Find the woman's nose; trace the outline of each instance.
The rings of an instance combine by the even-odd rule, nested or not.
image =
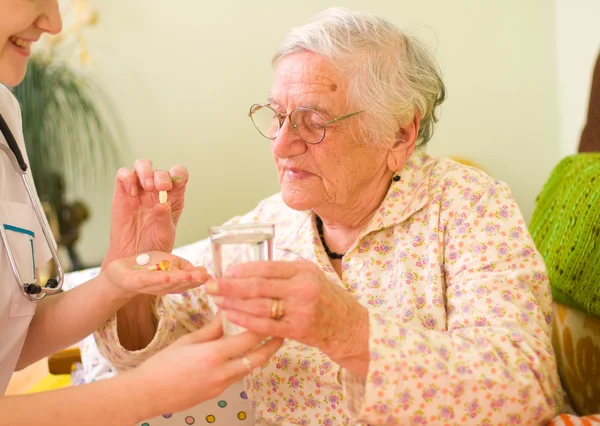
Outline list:
[[[307,149],[306,144],[294,131],[289,116],[284,121],[282,126],[277,136],[273,141],[273,147],[272,145],[273,154],[278,158],[287,158],[304,153]]]
[[[57,0],[50,0],[44,2],[43,9],[40,14],[34,25],[41,31],[54,35],[61,33],[63,25],[58,2]]]

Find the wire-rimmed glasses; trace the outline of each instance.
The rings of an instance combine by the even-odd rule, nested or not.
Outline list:
[[[289,118],[291,126],[296,135],[309,144],[318,144],[326,137],[326,126],[347,119],[364,111],[360,111],[344,115],[328,121],[325,121],[321,115],[316,111],[310,108],[299,107],[295,109],[288,114],[283,114],[279,113],[268,104],[255,104],[250,107],[249,115],[254,125],[261,135],[269,139],[274,140],[278,136],[286,118]]]

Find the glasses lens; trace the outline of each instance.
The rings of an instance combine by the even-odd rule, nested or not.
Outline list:
[[[291,114],[290,118],[293,128],[297,135],[307,143],[312,144],[317,144],[324,138],[325,130],[325,125],[323,119],[316,112],[309,110],[297,109]]]
[[[276,112],[268,106],[260,105],[254,105],[250,112],[250,116],[255,126],[260,133],[267,138],[272,139],[276,139],[279,129],[279,121]]]

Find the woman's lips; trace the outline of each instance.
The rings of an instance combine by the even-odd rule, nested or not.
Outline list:
[[[314,175],[313,174],[305,170],[297,168],[284,168],[285,172],[284,172],[287,177],[291,179],[305,179],[310,177]]]

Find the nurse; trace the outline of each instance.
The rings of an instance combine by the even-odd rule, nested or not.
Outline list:
[[[174,166],[170,172],[153,170],[148,160],[136,162],[135,173],[122,169],[118,175],[114,194],[109,248],[100,275],[73,290],[56,295],[49,295],[40,303],[34,303],[21,291],[22,286],[14,277],[5,243],[0,244],[0,395],[4,394],[12,373],[77,342],[91,333],[133,298],[143,299],[152,295],[180,292],[203,284],[208,278],[205,270],[171,254],[177,222],[181,213],[188,172],[181,166]],[[20,396],[0,396],[0,425],[131,425],[166,412],[180,411],[215,396],[269,359],[282,342],[274,338],[262,346],[256,346],[265,338],[248,332],[222,341],[222,325],[216,320],[199,331],[181,338],[137,369],[108,380],[46,393]],[[57,34],[62,26],[57,0],[0,0],[0,113],[12,137],[0,136],[0,144],[8,146],[8,139],[14,139],[27,162],[18,103],[5,86],[15,86],[23,79],[32,45],[45,33]],[[0,153],[0,217],[15,263],[24,283],[36,283],[36,265],[42,265],[52,257],[42,229],[48,226],[44,218],[40,223],[9,151],[3,148]],[[151,264],[167,259],[171,265],[170,271],[150,271],[147,267],[137,268],[139,254],[149,255]],[[158,202],[157,191],[169,191],[169,201],[164,204]],[[39,201],[34,193],[34,201],[39,207]],[[144,235],[136,233],[144,228]]]

